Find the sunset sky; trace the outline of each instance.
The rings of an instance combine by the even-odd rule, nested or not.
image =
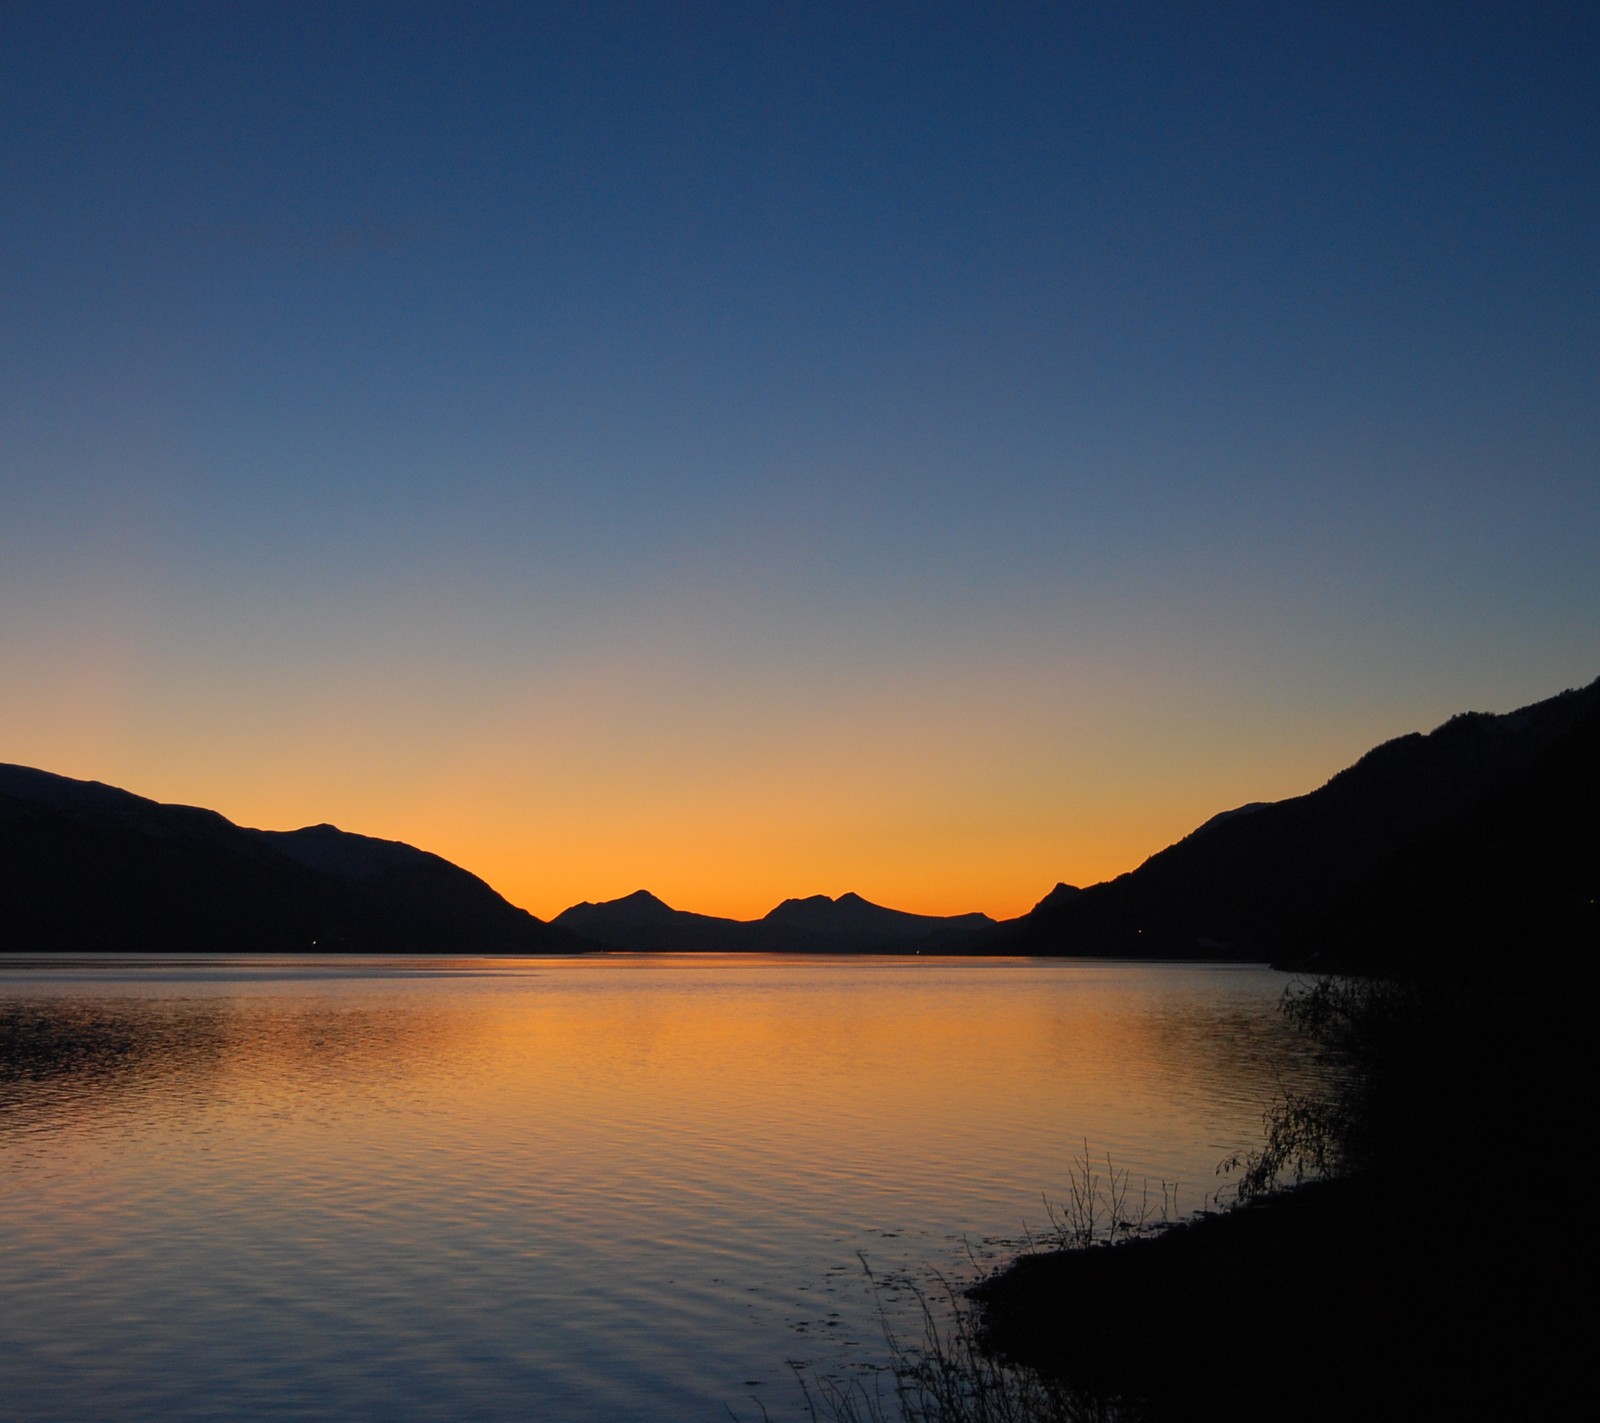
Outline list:
[[[11,0],[0,47],[0,757],[279,829],[320,821],[437,850],[540,916],[647,887],[679,907],[753,918],[789,895],[847,892],[919,912],[1021,913],[1060,879],[1085,884],[1128,869],[1223,807],[1306,792],[1375,743],[1470,708],[1501,712],[1600,675],[1600,7],[1568,3],[952,4],[105,3]]]

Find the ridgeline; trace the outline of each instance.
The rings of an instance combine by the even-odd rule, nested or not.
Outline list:
[[[12,765],[0,765],[0,951],[110,953],[546,953],[593,947],[511,905],[478,878],[437,856],[407,845],[343,832],[327,824],[282,833],[241,828],[212,810],[162,804],[111,787]]]
[[[605,947],[646,951],[982,953],[1259,961],[1331,971],[1432,973],[1470,956],[1502,963],[1532,933],[1545,963],[1592,933],[1599,849],[1593,811],[1600,738],[1600,681],[1507,714],[1462,713],[1427,735],[1413,733],[1381,745],[1307,795],[1223,812],[1123,876],[1083,889],[1060,884],[1026,915],[998,924],[981,914],[933,916],[903,913],[850,894],[786,900],[759,921],[738,921],[676,910],[644,890],[609,903],[573,905],[549,925],[508,903],[477,877],[429,852],[320,825],[284,832],[242,829],[211,810],[157,803],[121,790],[18,766],[0,766],[0,951],[546,953]]]
[[[976,1289],[984,1347],[1053,1381],[1074,1418],[1111,1404],[1114,1416],[1163,1423],[1279,1417],[1314,1420],[1561,1416],[1581,1394],[1582,1252],[1560,1238],[1574,1227],[1569,1185],[1580,1168],[1583,1114],[1572,1102],[1592,1074],[1592,964],[1600,939],[1600,710],[1595,684],[1504,717],[1458,716],[1431,735],[1386,744],[1313,795],[1211,824],[1103,891],[1062,898],[1043,915],[1060,943],[1127,942],[1130,929],[1154,926],[1156,943],[1184,949],[1202,922],[1261,953],[1342,974],[1305,980],[1286,1007],[1340,1067],[1322,1097],[1284,1099],[1242,1175],[1248,1203],[1148,1239],[1024,1257]],[[1296,1190],[1272,1189],[1304,1171],[1321,1178]],[[1255,910],[1241,896],[1253,884],[1264,898]]]

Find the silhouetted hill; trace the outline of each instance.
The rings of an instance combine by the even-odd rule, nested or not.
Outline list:
[[[745,926],[739,921],[675,910],[647,891],[641,890],[620,899],[596,904],[583,901],[555,916],[552,924],[610,948],[640,951],[688,951],[731,952],[744,948],[738,936]]]
[[[891,909],[873,903],[850,891],[834,900],[822,895],[785,900],[757,923],[775,943],[844,952],[877,951],[949,951],[993,929],[994,921],[980,912],[949,916],[920,915]]]
[[[1333,970],[1380,971],[1416,978],[1471,969],[1494,975],[1533,954],[1543,975],[1570,982],[1564,970],[1590,975],[1595,948],[1600,942],[1600,706],[1591,695],[1582,714],[1474,802],[1442,820],[1357,880],[1306,935],[1314,966]]]
[[[79,781],[20,766],[0,765],[0,951],[279,952],[309,951],[538,953],[588,947],[506,902],[484,882],[441,858],[408,845],[349,834],[326,824],[286,833],[244,829],[208,809],[162,804],[99,783]]]
[[[1587,1317],[1569,1304],[1583,1289],[1583,1252],[1531,1242],[1518,1232],[1484,1231],[1484,1144],[1564,1141],[1573,1130],[1574,1094],[1593,1066],[1590,981],[1600,933],[1600,684],[1503,717],[1457,716],[1431,735],[1388,743],[1294,807],[1297,821],[1264,806],[1247,819],[1315,843],[1337,865],[1356,860],[1339,836],[1357,828],[1379,835],[1399,796],[1406,811],[1437,813],[1294,917],[1280,907],[1285,942],[1307,952],[1314,967],[1357,975],[1318,980],[1295,1000],[1291,1016],[1336,1068],[1316,1088],[1275,1108],[1258,1161],[1281,1168],[1302,1161],[1337,1177],[1130,1244],[1025,1256],[978,1287],[983,1345],[1153,1423],[1283,1417],[1313,1419],[1558,1417],[1573,1394]],[[1193,1324],[1181,1330],[1129,1330],[1126,1322],[1154,1309]],[[1077,900],[1050,896],[1042,908],[1070,915]]]
[[[766,952],[956,952],[995,927],[987,915],[929,916],[907,913],[876,905],[851,892],[834,899],[821,895],[784,901],[760,920],[740,921],[675,910],[643,890],[621,899],[598,904],[584,902],[562,912],[552,923],[612,947],[644,951]]]
[[[1424,939],[1441,946],[1470,934],[1481,946],[1490,932],[1509,934],[1566,906],[1563,926],[1596,896],[1597,727],[1600,723],[1600,681],[1508,714],[1461,713],[1426,736],[1414,733],[1383,744],[1306,796],[1224,812],[1123,877],[1076,892],[1061,885],[1024,917],[1001,926],[990,943],[997,952],[1314,961],[1325,966],[1388,963],[1405,943],[1414,955]]]

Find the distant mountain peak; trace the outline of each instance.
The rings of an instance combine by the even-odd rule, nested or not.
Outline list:
[[[251,830],[246,832],[269,844],[298,863],[321,872],[358,880],[370,880],[392,871],[414,869],[442,862],[437,856],[406,843],[343,831],[331,824],[324,822],[292,831]]]
[[[775,915],[787,916],[798,913],[829,913],[867,911],[886,913],[900,913],[877,904],[852,891],[847,891],[836,898],[821,893],[785,899],[766,916],[769,920]]]
[[[618,899],[598,902],[585,901],[572,906],[557,917],[575,927],[579,925],[592,926],[601,922],[637,925],[653,925],[672,922],[680,918],[680,913],[648,890],[640,889]]]
[[[1060,906],[1080,896],[1084,891],[1080,887],[1062,882],[1058,882],[1048,894],[1034,906],[1035,911],[1046,906]]]
[[[949,917],[910,914],[877,905],[850,891],[836,898],[822,894],[786,899],[760,920],[740,921],[675,910],[642,889],[624,898],[600,904],[579,903],[557,915],[554,923],[612,947],[640,951],[697,951],[708,952],[779,951],[876,952],[971,942],[994,922],[979,913]]]
[[[810,896],[786,898],[764,917],[766,922],[785,921],[799,922],[814,921],[823,918],[831,918],[837,906],[833,898],[824,894],[815,894]]]

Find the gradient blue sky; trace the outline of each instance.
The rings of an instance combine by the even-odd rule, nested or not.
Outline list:
[[[647,886],[683,908],[755,916],[789,894],[856,892],[913,910],[1018,913],[1055,884],[1117,874],[1225,805],[1307,791],[1375,742],[1470,708],[1505,710],[1600,674],[1600,9],[1572,4],[390,4],[10,3],[0,47],[0,756],[277,828],[324,820],[446,853],[540,915]]]

